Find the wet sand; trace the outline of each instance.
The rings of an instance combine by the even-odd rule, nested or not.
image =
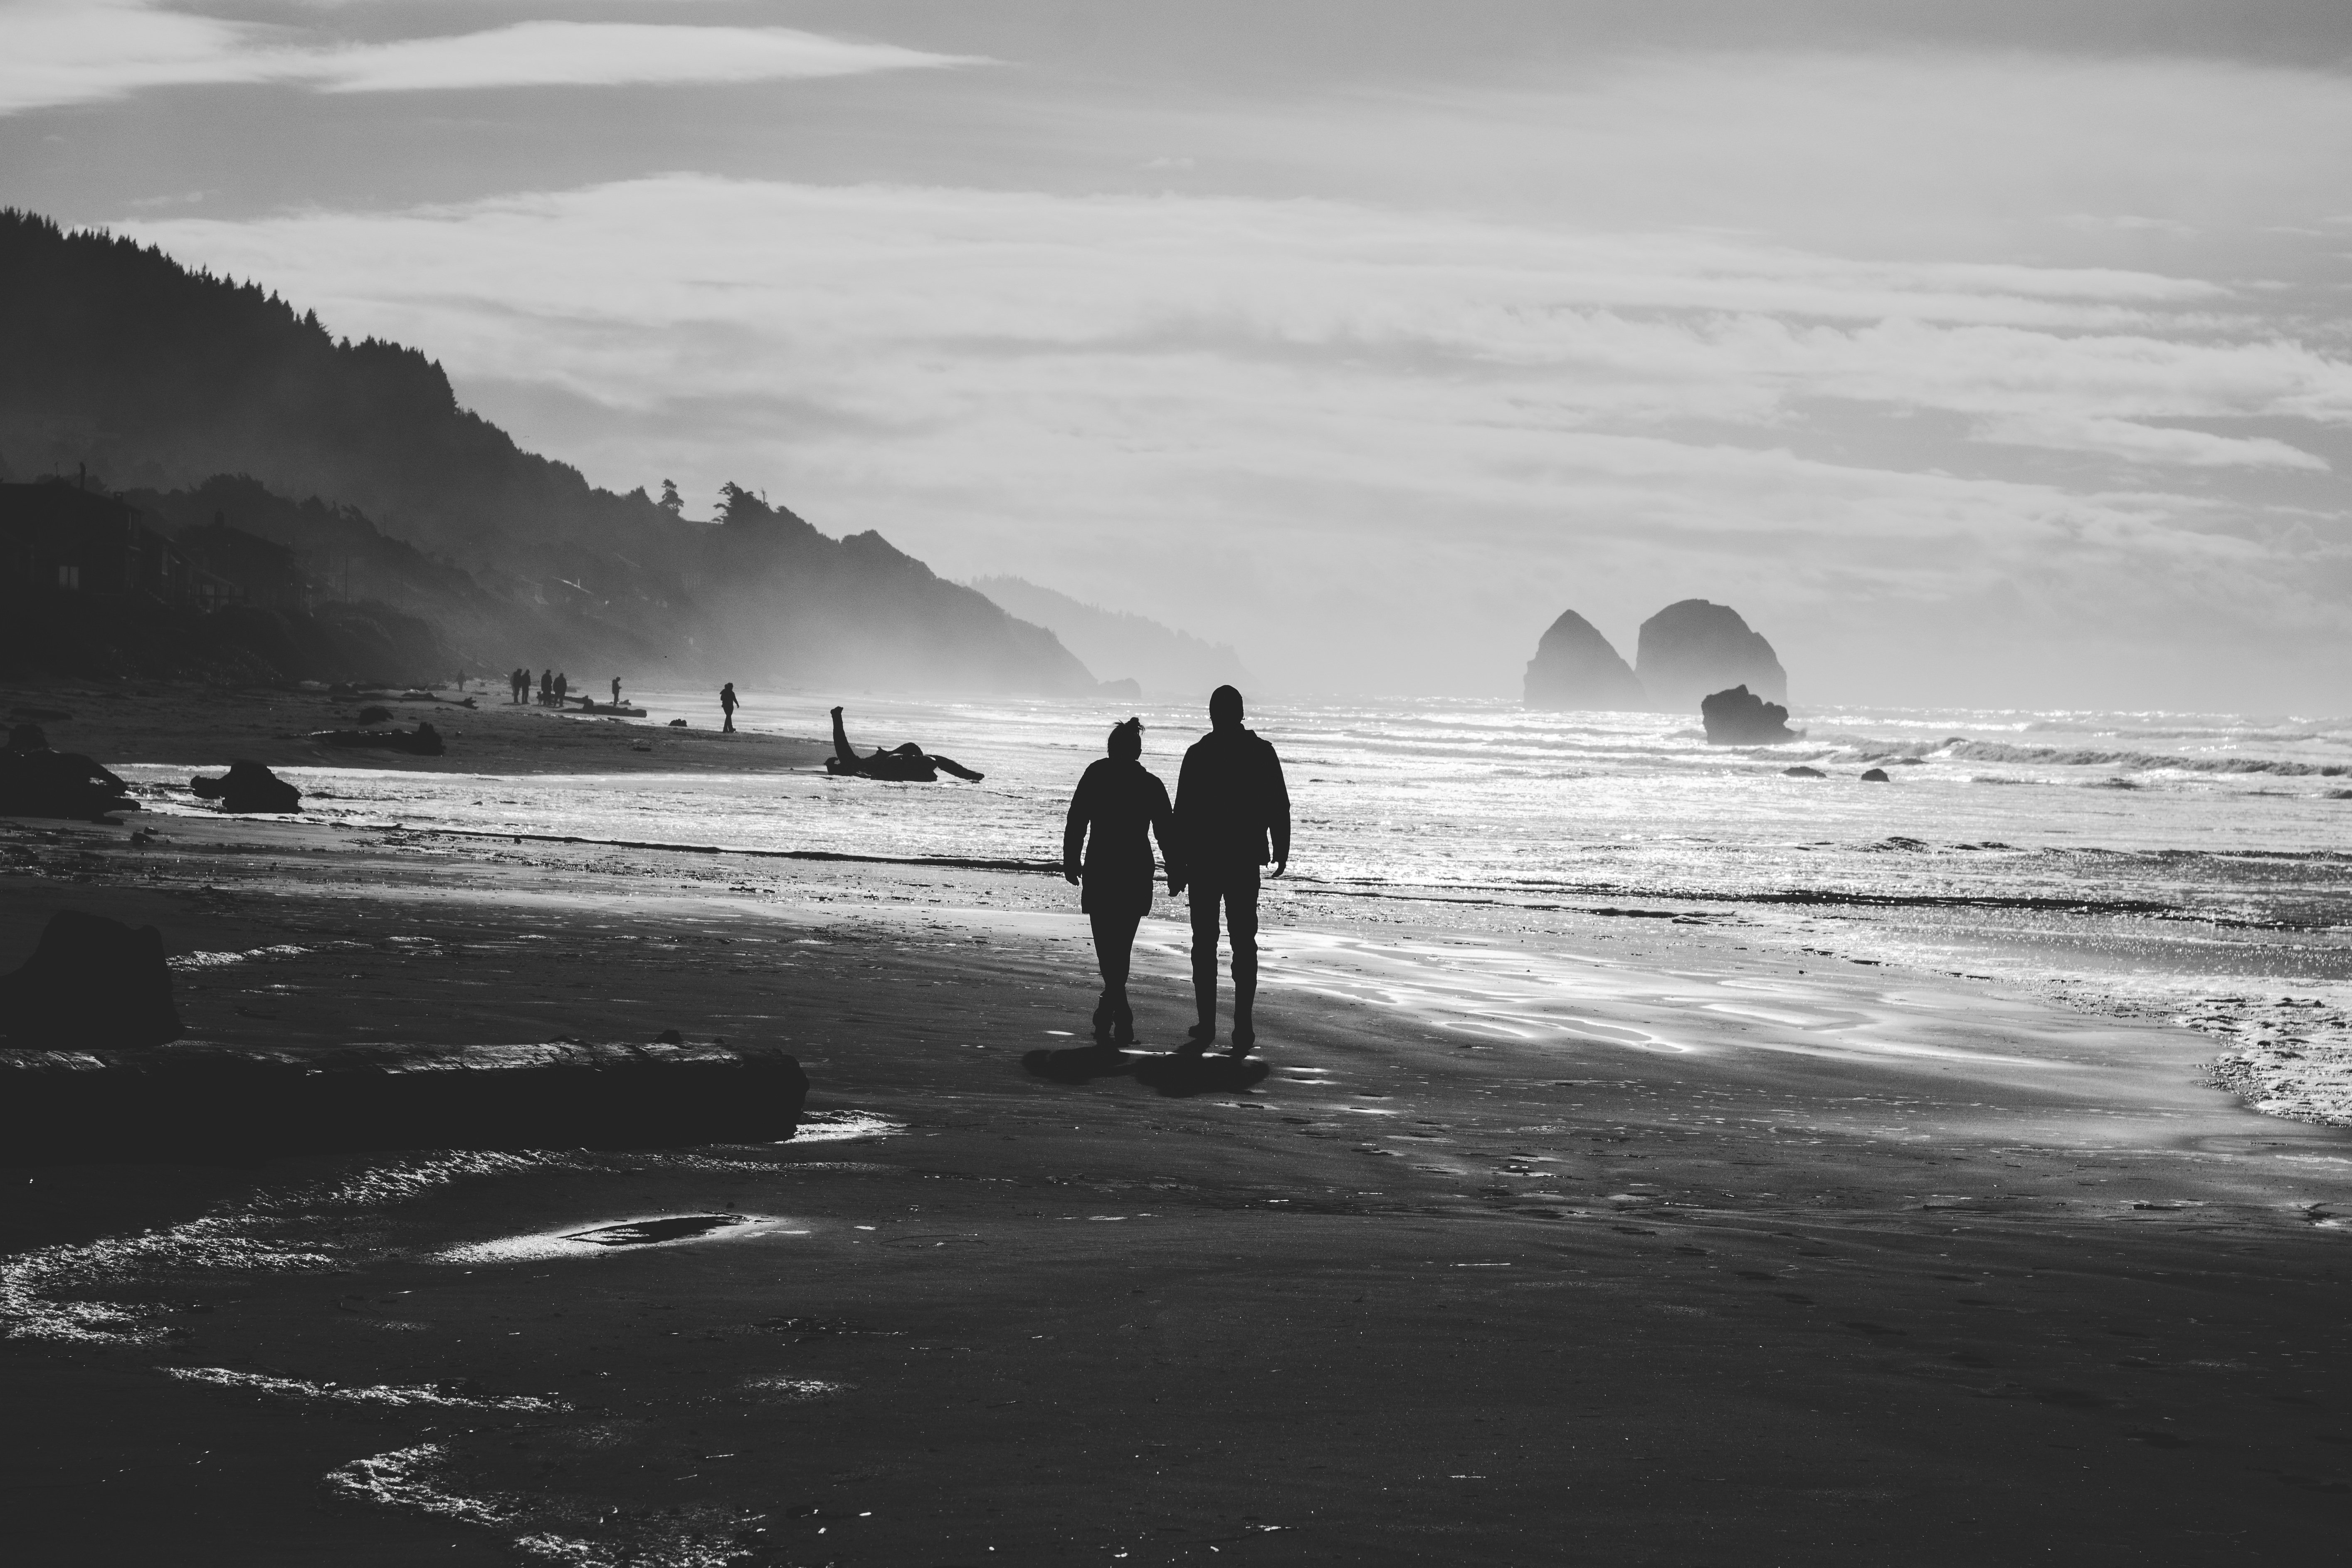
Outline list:
[[[18,953],[61,903],[163,927],[192,1033],[227,1041],[711,1038],[790,1043],[814,1080],[809,1142],[650,1153],[369,1157],[16,1170],[0,1234],[5,1427],[0,1501],[38,1563],[2224,1563],[2334,1543],[2352,1477],[2351,1385],[2337,1352],[2352,1226],[2352,1135],[2254,1115],[2203,1081],[2212,1042],[1936,976],[1749,948],[1738,926],[1558,912],[1541,932],[1478,928],[1412,905],[1284,890],[1271,900],[1263,1081],[1246,1092],[1110,1076],[1071,1086],[1024,1072],[1025,1052],[1076,1044],[1093,995],[1084,925],[1058,879],[954,868],[758,860],[205,819],[132,818],[125,828],[0,821],[0,956]],[[1164,1050],[1187,1017],[1177,925],[1150,921],[1137,983],[1146,1045]],[[702,1214],[738,1222],[649,1246],[569,1240],[593,1226]]]

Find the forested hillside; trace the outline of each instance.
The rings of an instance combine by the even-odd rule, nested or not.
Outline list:
[[[591,486],[576,468],[521,449],[501,429],[462,407],[440,366],[413,347],[337,338],[312,314],[257,287],[187,269],[159,250],[13,210],[0,213],[0,465],[18,479],[87,469],[175,528],[204,526],[217,512],[229,526],[286,545],[323,580],[364,570],[368,597],[435,621],[460,658],[490,668],[573,658],[639,670],[656,658],[679,677],[1047,692],[1087,688],[1090,677],[1048,632],[1013,620],[977,594],[943,581],[872,533],[840,540],[738,490],[721,523],[686,521],[637,489],[623,495]]]

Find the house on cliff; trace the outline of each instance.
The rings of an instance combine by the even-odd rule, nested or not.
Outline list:
[[[36,482],[0,484],[0,592],[11,597],[76,595],[113,602],[143,602],[211,609],[244,600],[242,589],[230,580],[205,569],[157,531],[142,522],[137,510],[117,498],[57,479]]]

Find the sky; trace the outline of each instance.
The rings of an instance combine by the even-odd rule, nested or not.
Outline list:
[[[2300,0],[0,0],[0,202],[148,239],[186,262],[262,281],[345,334],[394,337],[441,361],[464,403],[609,488],[677,482],[697,516],[740,482],[836,535],[875,528],[950,578],[1005,573],[1234,645],[1274,692],[1512,696],[1544,626],[1573,607],[1632,656],[1640,621],[1685,596],[1732,604],[1780,649],[1794,703],[2352,712],[2352,6]]]

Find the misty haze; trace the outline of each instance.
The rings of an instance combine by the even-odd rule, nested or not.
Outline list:
[[[2336,1357],[2352,1215],[2352,13],[2313,0],[1367,0],[953,5],[885,0],[0,0],[0,1356],[12,1563],[747,1567],[784,1564],[2250,1563],[2333,1549],[2352,1474]]]

